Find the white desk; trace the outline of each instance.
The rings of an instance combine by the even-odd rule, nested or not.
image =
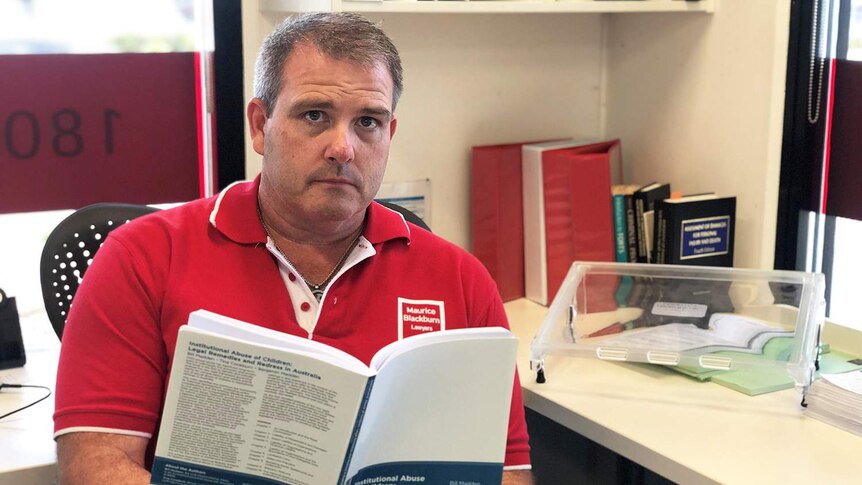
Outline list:
[[[54,401],[53,395],[60,344],[43,314],[38,317],[21,321],[27,359],[25,368],[0,370],[0,381],[21,384],[45,385],[51,389],[52,395],[44,401],[0,421],[0,485],[43,485],[56,483],[56,448],[52,437]],[[45,391],[41,389],[4,389],[0,394],[0,414],[4,414],[27,404],[44,395]]]
[[[546,384],[535,384],[535,373],[529,370],[529,345],[548,309],[523,299],[505,304],[513,331],[520,337],[519,360],[525,404],[533,410],[635,462],[674,481],[687,484],[700,483],[747,484],[751,483],[850,484],[859,483],[862,438],[803,416],[799,407],[800,395],[791,390],[750,397],[715,384],[698,382],[658,366],[620,364],[568,357],[549,357],[546,361]],[[53,397],[0,422],[0,485],[43,485],[55,482],[56,454],[52,434]],[[48,385],[53,391],[59,345],[48,327],[22,322],[28,361],[23,371],[15,371],[14,378],[20,383]],[[0,393],[0,411],[7,412],[40,395],[40,390],[21,392],[7,389]],[[0,373],[7,377],[9,370]]]
[[[699,382],[658,366],[614,363],[582,358],[549,356],[545,362],[546,384],[537,384],[529,366],[529,345],[547,311],[544,307],[522,299],[505,303],[513,332],[520,337],[519,367],[526,407],[677,483],[768,484],[843,484],[860,483],[862,447],[862,438],[803,416],[800,406],[801,395],[793,389],[752,397],[709,382]]]

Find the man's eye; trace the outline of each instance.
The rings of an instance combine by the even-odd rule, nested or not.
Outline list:
[[[364,128],[374,128],[378,126],[378,121],[371,117],[366,117],[361,117],[359,120],[359,124]]]
[[[310,111],[305,114],[305,118],[310,121],[315,122],[320,121],[323,117],[323,113],[320,111]]]

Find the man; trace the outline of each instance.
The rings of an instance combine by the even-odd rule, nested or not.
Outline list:
[[[262,173],[255,181],[235,184],[216,196],[143,217],[110,233],[79,290],[64,333],[57,387],[55,426],[61,483],[148,483],[159,417],[178,329],[198,307],[293,334],[306,336],[349,352],[367,363],[379,348],[398,338],[398,305],[431,301],[446,315],[445,328],[507,324],[494,284],[475,258],[430,233],[405,223],[401,216],[371,201],[381,183],[397,121],[393,113],[403,86],[400,59],[394,46],[381,30],[363,18],[352,14],[313,14],[289,19],[265,40],[256,66],[255,95],[247,109],[253,147],[263,158]],[[503,483],[530,483],[529,452],[519,386],[514,387]]]

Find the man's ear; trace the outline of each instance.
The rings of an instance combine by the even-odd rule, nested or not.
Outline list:
[[[397,119],[393,114],[393,116],[390,122],[390,140],[393,138],[397,127]]]
[[[263,101],[254,96],[249,102],[247,106],[247,117],[253,149],[260,155],[264,155],[265,126],[267,121],[266,110]]]

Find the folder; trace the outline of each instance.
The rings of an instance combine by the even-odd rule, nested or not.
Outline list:
[[[472,252],[486,268],[496,283],[502,300],[506,301],[524,297],[524,260],[521,149],[524,143],[478,146],[472,148],[471,181],[471,224]]]
[[[617,166],[617,176],[621,176],[620,140],[595,143],[587,143],[570,140],[525,145],[522,150],[524,215],[525,297],[545,306],[552,301],[574,260],[610,262],[615,260],[611,189],[613,164]],[[608,304],[612,309],[616,304],[609,300]]]

